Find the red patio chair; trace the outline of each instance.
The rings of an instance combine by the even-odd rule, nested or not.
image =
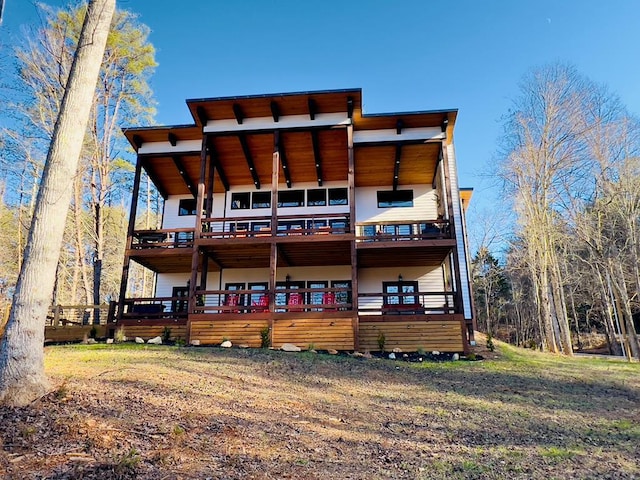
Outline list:
[[[237,294],[227,294],[226,297],[225,305],[231,307],[237,307],[239,303],[239,295]],[[239,311],[238,308],[231,308],[229,311],[234,313]]]
[[[252,307],[251,311],[254,312],[264,312],[268,311],[269,304],[268,295],[261,295],[256,302],[252,302]]]
[[[299,307],[295,308],[291,307],[294,306],[302,305],[302,295],[299,293],[291,293],[289,296],[288,304],[290,308],[289,307],[289,312],[299,312],[303,309]]]
[[[336,301],[334,292],[325,292],[324,294],[323,292],[323,297],[322,301],[323,305],[331,305],[335,305]],[[324,310],[336,310],[337,308],[332,307],[328,307],[324,306]]]

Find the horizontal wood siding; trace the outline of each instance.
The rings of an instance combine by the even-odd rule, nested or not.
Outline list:
[[[164,332],[165,325],[125,325],[123,327],[124,334],[127,338],[129,340],[139,337],[147,340],[158,336],[162,337]],[[185,323],[180,325],[166,325],[171,331],[170,339],[175,340],[179,338],[186,341],[187,331],[187,327]]]
[[[45,326],[45,343],[50,342],[65,342],[82,341],[86,335],[88,338],[93,327],[93,325],[67,325],[58,327],[50,326]],[[106,325],[95,325],[96,331],[96,337],[103,338],[107,336]]]
[[[267,319],[247,319],[245,320],[191,320],[190,341],[199,340],[202,345],[217,345],[222,343],[224,339],[231,341],[235,345],[247,345],[254,348],[261,348],[261,331],[270,324]]]
[[[293,320],[286,320],[280,319],[274,321],[272,336],[272,346],[278,348],[287,343],[293,344],[303,349],[307,349],[312,344],[317,349],[354,350],[354,331],[352,318],[298,318]]]
[[[429,352],[435,350],[443,352],[464,352],[461,321],[457,320],[409,321],[395,321],[391,322],[377,321],[372,322],[361,319],[359,326],[359,342],[360,350],[379,351],[378,339],[381,332],[385,337],[385,350],[390,351],[398,347],[404,352],[413,352],[422,349]]]

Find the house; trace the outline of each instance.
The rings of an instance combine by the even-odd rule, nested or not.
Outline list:
[[[154,336],[170,326],[173,336],[204,345],[221,343],[224,339],[258,348],[268,341],[274,348],[290,342],[304,348],[372,351],[381,349],[466,351],[473,338],[474,324],[469,279],[463,205],[471,198],[471,190],[458,188],[453,136],[457,110],[443,110],[364,115],[360,89],[339,90],[186,100],[194,124],[123,129],[138,154],[120,297],[116,317],[127,336]],[[135,217],[143,168],[165,201],[161,229],[138,230]],[[154,298],[136,298],[126,293],[130,262],[138,262],[157,274]]]

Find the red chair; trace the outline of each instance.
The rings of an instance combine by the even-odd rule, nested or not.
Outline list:
[[[336,301],[334,292],[325,292],[324,294],[323,292],[323,297],[322,301],[323,305],[335,305]],[[335,310],[338,308],[328,307],[324,306],[324,310]]]
[[[256,302],[252,302],[252,307],[251,311],[254,312],[264,312],[268,311],[269,304],[268,295],[261,295]]]
[[[291,293],[289,296],[288,304],[290,308],[289,307],[289,312],[299,312],[303,309],[299,307],[295,308],[291,307],[294,306],[302,305],[302,295],[299,293]]]
[[[225,305],[231,307],[237,307],[239,303],[239,295],[237,294],[228,294],[226,297]],[[240,310],[237,308],[232,308],[228,311],[235,313],[236,313]]]

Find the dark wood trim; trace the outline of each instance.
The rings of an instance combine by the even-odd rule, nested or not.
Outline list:
[[[312,130],[311,133],[313,149],[317,180],[318,182],[318,186],[322,186],[322,181],[323,177],[322,172],[322,161],[320,151],[319,143],[318,134],[316,130]]]
[[[178,141],[177,137],[174,133],[170,132],[168,132],[167,137],[170,144],[175,147],[177,145],[177,141]]]
[[[397,143],[395,151],[395,157],[393,177],[393,182],[392,180],[393,187],[393,191],[397,191],[398,187],[398,182],[400,165],[402,150],[402,145]]]
[[[192,181],[188,175],[184,166],[179,156],[175,155],[171,157],[180,175],[194,198],[196,198],[198,194],[197,190],[194,186]]]
[[[147,160],[148,162],[148,157],[143,156],[139,156],[140,161],[144,168],[147,175],[152,182],[156,188],[159,194],[166,200],[168,197],[168,193],[161,185],[157,178],[150,170],[146,168]]]
[[[142,137],[141,137],[138,135],[133,135],[132,140],[137,149],[141,148],[141,147],[143,143]]]
[[[270,107],[272,114],[273,119],[275,123],[279,122],[280,113],[279,108],[277,102],[273,101],[270,103]]]
[[[399,135],[402,133],[402,128],[403,130],[404,125],[403,121],[400,119],[398,119],[396,123],[396,134]]]
[[[233,108],[234,115],[238,124],[240,125],[242,124],[245,117],[241,107],[239,103],[234,103],[232,108]]]
[[[308,100],[309,116],[311,120],[315,120],[315,117],[317,113],[317,105],[314,99],[310,98]]]
[[[130,257],[126,252],[130,250],[131,248],[135,226],[137,208],[142,170],[142,159],[138,157],[136,163],[129,219],[127,231],[127,237],[125,249],[125,257],[123,265],[119,295],[117,320],[120,321],[122,317],[130,264]]]
[[[221,163],[219,160],[215,146],[212,136],[209,136],[210,139],[208,144],[209,154],[211,158],[211,164],[215,163],[215,168],[218,174],[218,176],[225,190],[225,191],[229,191],[230,187],[229,183]]]
[[[347,100],[347,115],[349,119],[353,119],[354,103],[353,97],[348,97]]]
[[[194,233],[194,247],[192,253],[191,274],[190,283],[188,312],[193,312],[196,306],[195,296],[198,268],[201,252],[197,245],[198,241],[201,237],[202,227],[202,213],[204,205],[204,197],[206,173],[208,136],[204,134],[202,142],[200,162],[200,172],[196,200],[195,230]]]
[[[356,213],[355,208],[356,204],[355,199],[355,164],[353,142],[353,123],[347,126],[348,170],[348,191],[349,215],[349,229],[350,233],[355,234],[356,224]]]
[[[258,190],[260,189],[260,182],[259,177],[256,171],[255,166],[253,159],[247,140],[245,133],[239,133],[238,136],[245,158],[248,167],[254,183],[255,188]]]
[[[201,106],[197,106],[196,109],[196,113],[198,118],[200,122],[203,126],[206,126],[208,122],[208,118],[205,109]]]
[[[205,211],[205,217],[210,218],[212,214],[213,210],[214,192],[214,179],[216,168],[219,163],[217,157],[213,151],[213,149],[210,145],[206,147],[209,154],[209,162],[207,172],[207,186],[205,190],[206,194]]]
[[[281,140],[279,143],[280,161],[282,165],[283,170],[287,187],[287,188],[291,188],[292,186],[291,176],[287,158],[283,143]]]

